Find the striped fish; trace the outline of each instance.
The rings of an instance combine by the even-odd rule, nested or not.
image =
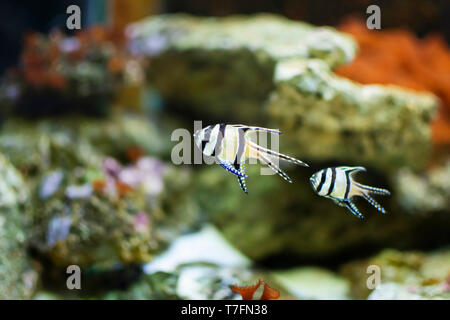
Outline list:
[[[359,211],[353,202],[354,198],[358,196],[362,197],[368,201],[373,206],[382,213],[385,214],[386,210],[377,203],[370,195],[372,193],[382,195],[390,195],[389,191],[385,189],[377,188],[364,185],[354,181],[353,178],[354,173],[367,170],[363,167],[354,167],[342,166],[323,169],[313,174],[310,180],[312,186],[315,192],[319,195],[331,199],[340,206],[345,206],[355,215],[362,220],[364,217]]]
[[[254,133],[263,132],[274,134],[282,134],[277,130],[237,124],[237,125],[223,124],[210,125],[194,133],[194,141],[198,148],[207,156],[215,157],[223,168],[237,176],[241,189],[247,194],[247,189],[245,179],[249,177],[245,173],[245,161],[252,158],[257,159],[268,166],[288,182],[292,183],[291,179],[277,165],[273,159],[280,159],[300,165],[307,166],[304,162],[258,145],[250,139],[250,135]]]

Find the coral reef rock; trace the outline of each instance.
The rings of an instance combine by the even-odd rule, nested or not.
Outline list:
[[[140,279],[126,290],[121,290],[111,291],[101,298],[108,300],[153,300],[157,299],[164,300],[168,300],[179,299],[177,292],[178,275],[173,273],[158,272],[150,275],[142,275]]]
[[[271,273],[274,279],[280,283],[296,297],[302,299],[313,299],[338,300],[349,299],[349,284],[348,280],[339,275],[328,270],[317,267],[301,267],[287,270],[278,270]]]
[[[27,187],[31,192],[30,206],[25,210],[33,222],[27,230],[31,247],[46,256],[59,267],[75,264],[86,266],[99,263],[137,263],[149,261],[154,253],[163,248],[170,240],[181,232],[190,231],[198,216],[198,208],[186,192],[191,182],[191,174],[189,170],[174,167],[154,156],[168,155],[168,149],[160,131],[147,119],[127,114],[123,114],[103,119],[76,117],[69,119],[45,119],[34,122],[12,119],[5,124],[0,133],[0,149],[23,174]]]
[[[99,166],[103,154],[127,160],[127,154],[134,149],[144,154],[150,154],[154,156],[167,155],[170,151],[167,147],[169,140],[165,141],[164,137],[152,122],[142,117],[129,114],[119,114],[103,119],[82,117],[47,119],[36,121],[28,121],[16,119],[11,119],[3,125],[0,135],[0,151],[7,155],[12,163],[22,171],[32,174],[39,173],[59,166],[70,169],[80,166]]]
[[[20,174],[5,158],[3,155],[0,155],[0,289],[0,300],[9,299],[30,299],[36,287],[37,281],[37,273],[31,268],[26,254],[27,228],[30,222],[29,218],[26,214],[25,206],[28,200],[28,194],[27,187],[24,183]]]
[[[422,168],[429,152],[431,136],[430,123],[437,106],[437,100],[433,95],[411,91],[394,86],[360,85],[334,74],[332,69],[353,59],[357,47],[350,37],[331,28],[318,27],[272,15],[237,16],[222,18],[199,18],[178,14],[152,17],[130,26],[128,32],[132,49],[152,58],[150,80],[168,102],[183,115],[216,122],[230,121],[264,125],[280,128],[285,134],[282,141],[289,152],[303,159],[324,161],[331,160],[359,161],[387,171],[403,166]]]
[[[373,290],[373,292],[369,295],[368,300],[436,300],[450,300],[450,292],[445,285],[432,285],[424,287],[415,287],[402,285],[395,283],[386,283],[382,284]]]
[[[307,182],[311,171],[318,170],[318,166],[308,169],[292,166],[288,173],[295,183],[289,184],[276,175],[261,175],[257,165],[249,165],[247,171],[249,178],[247,179],[248,195],[243,194],[235,178],[217,165],[202,169],[196,174],[194,195],[202,209],[230,243],[240,250],[251,259],[260,261],[277,257],[307,261],[332,259],[347,254],[354,257],[360,254],[367,254],[367,250],[378,250],[385,247],[406,248],[422,246],[434,246],[438,243],[448,243],[450,215],[438,213],[419,215],[410,214],[402,209],[393,197],[378,197],[379,203],[385,207],[388,213],[384,215],[364,201],[358,201],[357,206],[365,216],[364,220],[357,219],[345,208],[338,206],[330,200],[319,198]],[[366,181],[371,185],[384,186],[383,178],[371,175]]]
[[[229,286],[253,280],[255,275],[251,268],[251,261],[233,248],[213,226],[207,225],[197,232],[180,236],[173,242],[168,249],[157,256],[143,268],[145,274],[128,290],[108,294],[107,298],[115,298],[120,297],[146,299],[157,297],[161,298],[194,299],[235,299],[240,296],[233,292]]]
[[[273,124],[284,132],[283,141],[292,154],[300,157],[323,161],[329,160],[352,161],[366,164],[388,172],[403,166],[422,168],[426,162],[431,146],[431,135],[430,122],[437,106],[436,98],[430,94],[421,94],[394,86],[361,85],[339,77],[330,71],[329,66],[321,61],[306,61],[299,59],[291,59],[278,62],[275,73],[276,90],[270,99],[269,112]]]
[[[119,262],[126,264],[148,262],[153,254],[166,246],[178,233],[189,230],[196,220],[197,208],[185,194],[184,190],[190,183],[190,172],[173,168],[154,158],[144,157],[138,160],[136,164],[123,166],[111,158],[105,158],[101,168],[80,167],[70,170],[57,170],[46,173],[41,179],[34,194],[33,226],[30,244],[49,257],[55,265],[62,266],[73,264],[84,266],[102,263],[111,264]]]
[[[406,210],[413,212],[421,212],[444,211],[448,211],[450,207],[450,160],[445,165],[434,168],[423,174],[418,174],[407,168],[399,171],[396,178],[399,202]]]
[[[130,26],[128,32],[133,50],[152,57],[151,69],[154,76],[151,80],[166,99],[179,103],[187,103],[197,115],[212,117],[216,119],[228,120],[257,121],[266,118],[261,107],[274,88],[273,75],[276,63],[280,60],[291,57],[301,57],[307,59],[320,59],[331,66],[341,64],[352,59],[354,52],[354,43],[346,36],[337,32],[331,28],[317,28],[305,23],[294,22],[276,15],[261,14],[248,17],[242,16],[223,18],[199,18],[182,14],[156,16]]]
[[[402,252],[390,249],[386,249],[377,255],[369,259],[356,261],[348,263],[342,266],[340,272],[342,275],[350,280],[352,295],[356,298],[383,299],[415,299],[450,298],[450,251],[448,248],[428,253],[413,251],[408,251]],[[381,283],[373,291],[367,288],[367,279],[374,273],[367,271],[369,266],[376,266],[380,269]]]

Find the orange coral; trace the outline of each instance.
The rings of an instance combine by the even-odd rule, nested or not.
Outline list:
[[[97,179],[93,181],[92,182],[93,189],[97,192],[103,192],[106,186],[106,180],[104,179]]]
[[[250,286],[239,287],[237,286],[231,286],[232,291],[233,291],[240,294],[241,295],[243,300],[252,300],[254,299],[254,295],[255,293],[262,284],[264,287],[263,292],[259,300],[274,300],[279,298],[280,294],[280,292],[272,288],[262,280],[259,280],[256,285]]]
[[[126,195],[129,192],[133,191],[133,188],[129,185],[125,183],[118,181],[116,181],[116,187],[118,192],[121,197]]]
[[[423,39],[419,39],[409,31],[401,29],[396,29],[381,31],[369,30],[363,21],[351,18],[347,20],[337,28],[342,31],[349,33],[355,38],[359,46],[359,53],[351,64],[339,67],[336,72],[340,75],[364,84],[376,83],[381,84],[394,84],[420,91],[431,91],[442,100],[439,113],[432,126],[434,144],[450,143],[450,51],[444,40],[440,36],[430,35]]]
[[[137,146],[135,146],[128,148],[126,151],[126,156],[129,161],[134,162],[135,162],[144,155],[144,150],[141,148]]]
[[[123,70],[123,62],[121,58],[117,56],[114,56],[110,58],[108,62],[108,69],[113,73],[117,73]]]

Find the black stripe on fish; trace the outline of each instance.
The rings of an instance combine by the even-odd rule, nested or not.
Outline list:
[[[349,171],[345,171],[346,181],[346,187],[345,192],[344,199],[348,199],[348,197],[350,190],[351,183],[350,178],[350,173]]]
[[[201,143],[201,147],[203,153],[205,149],[208,142],[207,140],[202,140]]]
[[[332,192],[334,188],[335,184],[336,176],[336,170],[333,166],[333,168],[331,168],[332,174],[331,180],[327,194],[328,197]]]
[[[317,188],[317,192],[318,194],[321,190],[325,182],[326,175],[326,171],[329,169],[325,169],[327,170],[322,170],[321,175],[321,179],[319,184]]]

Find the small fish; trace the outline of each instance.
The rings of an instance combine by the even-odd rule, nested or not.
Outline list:
[[[232,291],[240,294],[243,300],[277,300],[280,296],[280,292],[275,289],[271,288],[268,284],[261,280],[259,280],[256,285],[240,287],[236,286],[231,286]]]
[[[277,134],[282,134],[277,130],[237,124],[233,125],[221,123],[222,124],[211,125],[199,130],[194,133],[194,141],[198,148],[207,156],[215,157],[223,168],[237,176],[241,189],[248,194],[245,179],[249,177],[245,173],[245,168],[244,164],[247,159],[256,159],[267,165],[284,179],[292,184],[291,179],[276,164],[273,159],[280,159],[300,165],[309,166],[303,162],[294,158],[260,146],[251,140],[249,136],[253,133],[262,132]]]
[[[389,191],[385,189],[372,187],[361,184],[353,180],[353,174],[359,171],[366,171],[365,167],[354,167],[342,166],[323,169],[313,174],[310,180],[312,186],[315,192],[319,195],[331,199],[338,205],[346,207],[355,215],[360,219],[364,218],[352,201],[357,196],[363,197],[365,199],[373,206],[382,213],[385,214],[386,210],[377,203],[369,194],[372,193],[382,195],[390,195]]]

